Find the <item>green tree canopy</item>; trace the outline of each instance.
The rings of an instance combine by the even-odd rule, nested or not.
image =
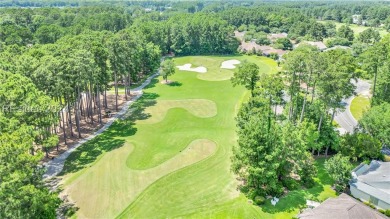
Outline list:
[[[348,182],[351,178],[351,171],[353,167],[351,163],[350,162],[349,157],[345,157],[340,154],[337,154],[325,162],[325,167],[327,171],[333,179],[334,180],[334,184],[336,191],[340,192],[344,191],[348,183]]]
[[[161,74],[164,80],[165,79],[166,81],[167,83],[168,76],[170,76],[174,74],[175,72],[175,65],[173,60],[172,59],[168,59],[163,62],[162,61],[161,68]]]
[[[259,67],[254,63],[249,62],[245,60],[239,65],[237,70],[235,71],[233,76],[231,79],[233,86],[239,85],[243,85],[246,88],[251,91],[253,97],[254,95],[254,91],[256,84],[260,78],[260,76]]]

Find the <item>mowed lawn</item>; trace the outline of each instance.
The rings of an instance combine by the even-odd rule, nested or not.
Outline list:
[[[370,103],[370,99],[364,96],[356,96],[352,101],[350,107],[350,109],[351,113],[356,120],[358,120],[362,118],[364,112],[368,110]]]
[[[356,36],[362,32],[371,27],[357,25],[355,24],[350,24],[349,26],[354,32],[355,36]],[[378,30],[380,34],[382,37],[388,34],[388,33],[385,29],[381,28],[373,28],[377,30]],[[336,25],[336,29],[337,29],[343,25],[345,25],[346,24],[334,21],[329,21]],[[317,21],[323,24],[324,24],[328,21]]]
[[[219,69],[222,61],[231,59],[248,60],[257,63],[263,73],[275,73],[277,69],[276,63],[268,58],[252,56],[192,56],[174,58],[176,66],[191,63],[193,67],[204,66],[209,71],[205,74],[179,70],[169,79],[176,82],[169,85],[161,84],[162,77],[155,79],[144,91],[144,95],[129,110],[127,119],[117,121],[104,133],[80,147],[69,157],[62,172],[64,190],[80,209],[75,216],[79,218],[248,218],[292,218],[305,203],[305,198],[323,200],[336,194],[330,188],[331,181],[323,169],[323,159],[316,163],[320,168],[316,186],[308,190],[302,189],[292,192],[275,207],[267,202],[263,208],[250,204],[248,200],[237,191],[237,182],[230,169],[231,148],[236,144],[235,123],[234,117],[240,105],[248,96],[248,92],[242,87],[232,87],[230,80],[234,70]]]

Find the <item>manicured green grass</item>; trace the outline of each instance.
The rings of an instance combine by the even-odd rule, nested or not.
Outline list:
[[[358,120],[362,118],[364,112],[369,108],[370,103],[369,98],[362,96],[358,96],[354,98],[351,103],[350,108],[351,113],[356,120]]]
[[[350,24],[349,26],[354,32],[356,37],[359,33],[360,33],[369,28],[371,28],[366,26],[361,26],[354,24]],[[385,29],[381,28],[374,28],[377,29],[382,37],[385,35],[389,34],[388,33]],[[337,29],[343,25],[346,25],[343,23],[332,21],[330,22],[332,22],[336,25],[336,29]],[[328,21],[317,21],[324,24]]]
[[[228,79],[234,70],[219,70],[220,63],[224,60],[235,59],[242,60],[247,59],[257,63],[264,73],[273,73],[277,71],[276,62],[263,57],[249,56],[194,56],[175,58],[176,66],[188,63],[205,66],[209,71],[205,74],[183,71],[179,71],[168,79],[177,82],[173,85],[160,84],[161,78],[156,79],[145,89],[143,97],[133,104],[128,113],[129,118],[116,122],[101,135],[77,149],[68,159],[62,174],[65,191],[80,209],[77,213],[78,218],[181,218],[290,218],[296,215],[305,198],[309,196],[321,200],[333,195],[327,174],[320,170],[316,186],[308,190],[302,189],[289,193],[275,208],[268,203],[262,208],[249,203],[247,199],[237,191],[237,182],[230,169],[231,147],[236,144],[235,123],[234,118],[240,105],[247,97],[249,93],[242,87],[233,87]],[[323,160],[316,163],[322,167]]]

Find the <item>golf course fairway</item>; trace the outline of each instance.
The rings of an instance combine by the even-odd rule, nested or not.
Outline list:
[[[296,208],[286,211],[263,212],[261,207],[251,204],[237,189],[237,181],[230,168],[232,148],[237,142],[235,116],[241,104],[248,96],[249,92],[242,87],[233,87],[229,79],[233,75],[234,69],[220,69],[221,63],[227,60],[247,60],[256,63],[262,73],[276,73],[277,67],[273,60],[264,57],[250,56],[191,56],[174,58],[175,65],[192,64],[193,67],[206,67],[207,73],[176,70],[175,74],[168,78],[172,83],[163,85],[161,77],[155,78],[144,90],[144,95],[130,107],[127,118],[118,120],[105,132],[80,147],[70,155],[61,174],[64,191],[79,209],[73,217],[78,218],[282,218],[295,216],[297,212]]]

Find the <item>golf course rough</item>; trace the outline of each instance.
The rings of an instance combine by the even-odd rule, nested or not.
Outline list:
[[[245,218],[279,218],[286,213],[265,213],[260,208],[249,203],[247,199],[237,191],[237,181],[230,169],[232,147],[236,144],[235,123],[234,118],[240,105],[249,94],[242,86],[232,87],[230,80],[234,69],[220,69],[222,61],[233,60],[242,61],[246,59],[259,65],[261,72],[272,73],[277,71],[276,63],[268,58],[252,56],[193,56],[174,59],[176,65],[180,66],[190,63],[194,66],[204,66],[208,72],[201,74],[195,72],[181,71],[177,69],[175,74],[168,79],[177,83],[167,84],[158,83],[162,78],[155,79],[144,91],[144,95],[129,109],[129,120],[122,121],[123,125],[115,125],[109,128],[110,138],[118,139],[124,142],[120,147],[103,153],[91,161],[90,165],[74,172],[65,173],[63,180],[64,191],[72,202],[73,200],[80,209],[76,213],[76,218]],[[287,215],[292,216],[297,212],[293,211]],[[73,155],[74,162],[78,162]]]

